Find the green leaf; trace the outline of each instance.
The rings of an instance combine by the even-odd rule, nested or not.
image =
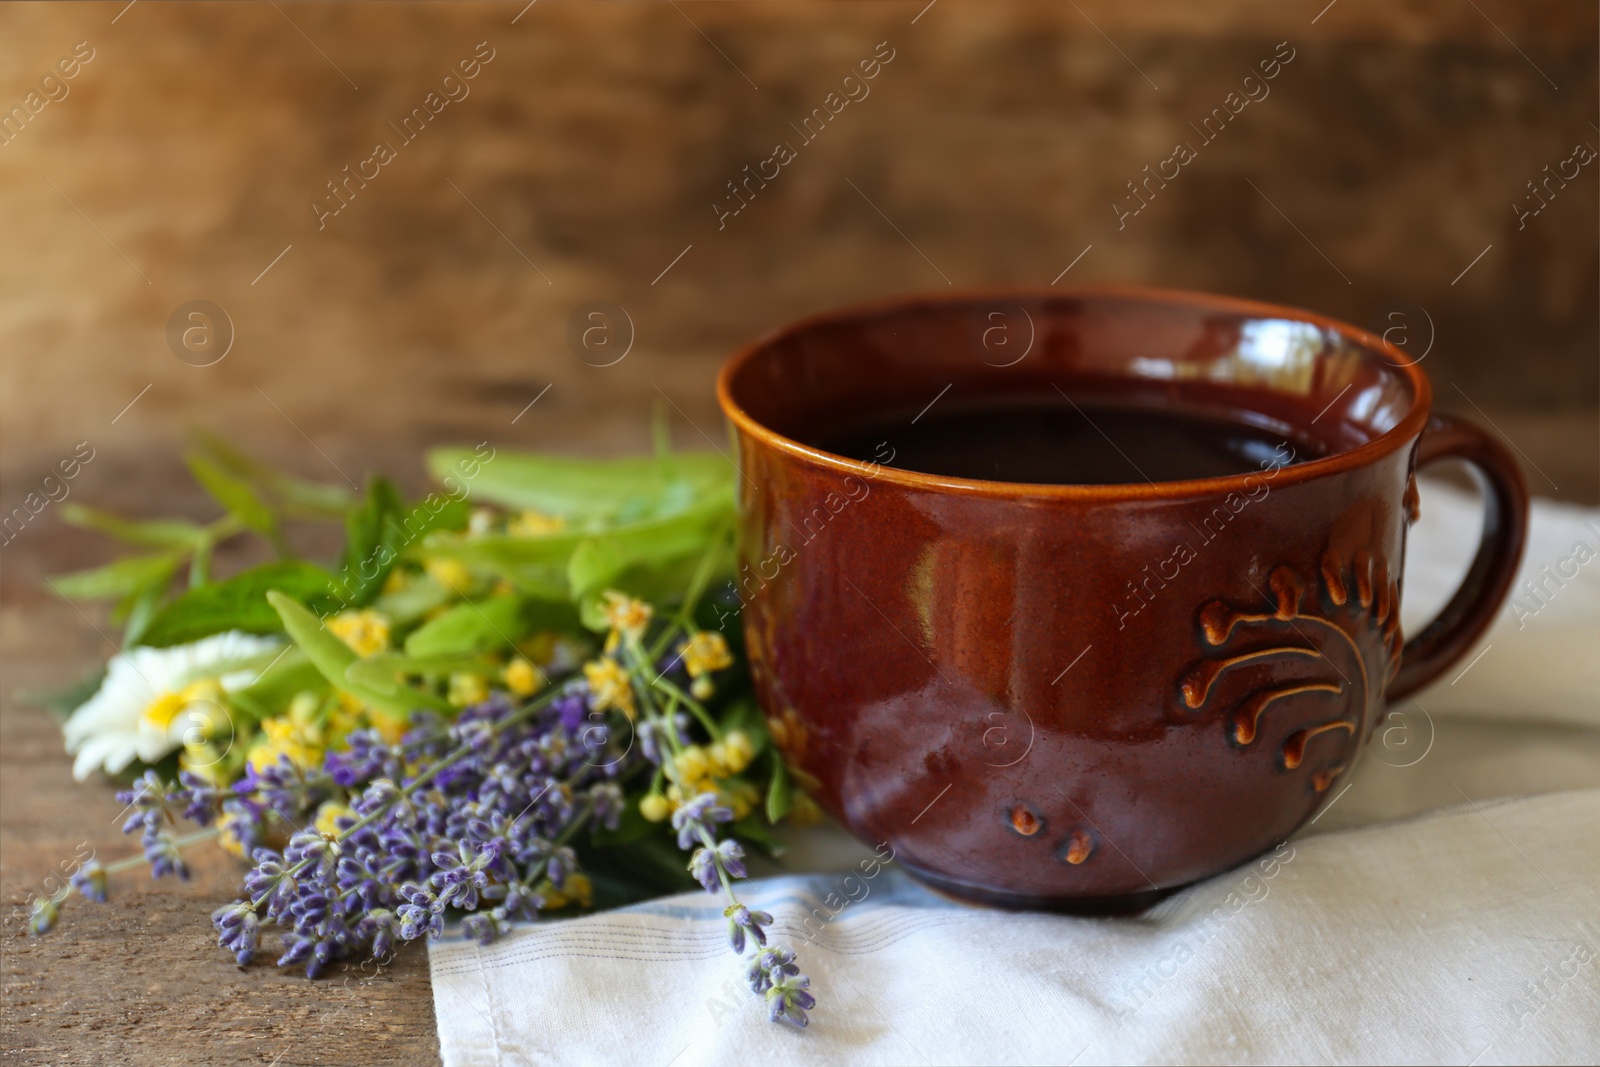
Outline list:
[[[283,713],[299,693],[308,691],[319,695],[329,691],[330,685],[300,647],[294,647],[286,651],[273,663],[269,665],[248,685],[229,694],[229,702],[258,721]]]
[[[409,712],[412,708],[423,707],[446,712],[452,707],[446,699],[430,691],[416,689],[405,682],[408,677],[444,678],[459,671],[486,673],[493,665],[477,657],[455,656],[411,657],[400,653],[386,652],[355,660],[344,670],[345,681],[358,689],[400,704]]]
[[[281,554],[288,555],[287,546],[281,531],[277,515],[251,484],[201,453],[189,453],[186,461],[194,477],[211,496],[246,527],[268,538]]]
[[[521,592],[533,597],[566,600],[570,595],[566,578],[567,564],[573,550],[584,536],[569,533],[538,539],[496,535],[469,538],[456,541],[437,541],[408,551],[409,556],[457,560],[475,571],[483,571],[510,582]]]
[[[575,527],[587,530],[682,511],[701,496],[732,487],[734,470],[727,460],[717,453],[684,453],[664,458],[593,459],[499,450],[487,463],[465,448],[438,448],[428,452],[427,465],[436,478],[465,480],[475,496],[511,509],[530,509],[566,519]]]
[[[409,698],[424,696],[413,690],[404,690],[397,695],[378,691],[347,678],[347,670],[360,659],[352,649],[326,629],[319,618],[304,605],[277,589],[266,592],[266,599],[281,618],[285,630],[329,683],[374,707],[404,717],[417,707],[428,706],[425,700]]]
[[[159,553],[126,557],[101,567],[60,575],[47,579],[60,595],[71,600],[96,600],[128,597],[139,593],[154,584],[163,584],[172,579],[182,555],[174,552]]]
[[[374,478],[369,481],[366,499],[362,505],[351,509],[346,515],[346,541],[339,578],[345,589],[343,595],[352,605],[363,606],[376,596],[398,557],[398,548],[404,535],[394,523],[402,508],[399,494],[386,478]]]
[[[454,591],[424,575],[415,577],[397,592],[381,594],[371,605],[387,617],[395,629],[402,629],[423,618],[435,609],[451,602],[456,596]]]
[[[594,601],[605,588],[618,586],[625,574],[648,584],[648,588],[629,588],[637,595],[663,599],[679,597],[699,556],[732,517],[733,491],[730,485],[715,490],[673,515],[630,522],[598,533],[565,532],[537,538],[495,535],[431,542],[417,553],[432,558],[453,559],[511,582],[521,592],[543,600]]]
[[[416,656],[462,654],[512,646],[532,629],[528,602],[519,596],[498,596],[475,602],[468,601],[456,605],[423,625],[409,635],[405,643],[406,653]]]
[[[332,577],[320,567],[304,561],[279,561],[252,568],[224,581],[190,589],[156,613],[144,635],[144,644],[161,647],[190,642],[215,633],[232,630],[258,634],[282,632],[280,616],[265,599],[268,590],[277,590],[320,609],[333,605]]]
[[[341,519],[356,501],[342,487],[298,479],[243,453],[221,437],[203,430],[195,430],[189,433],[195,449],[216,467],[230,474],[235,480],[247,483],[260,498],[275,500],[286,517],[304,519]]]
[[[159,548],[193,547],[205,538],[205,529],[199,525],[182,519],[148,520],[129,520],[111,513],[76,504],[65,504],[62,509],[63,520],[69,524],[82,528],[92,529],[131,544]]]
[[[125,623],[122,641],[123,648],[129,648],[141,643],[149,625],[156,615],[166,590],[166,581],[153,583],[126,601]]]
[[[777,823],[787,815],[793,804],[792,787],[786,767],[780,755],[774,750],[772,756],[773,769],[766,800],[766,814],[770,822]]]
[[[347,590],[345,597],[353,606],[365,606],[378,595],[388,575],[403,550],[437,530],[456,530],[466,527],[470,511],[465,502],[433,494],[407,509],[392,484],[385,479],[376,478],[370,481],[366,501],[346,515],[347,536],[340,581]]]

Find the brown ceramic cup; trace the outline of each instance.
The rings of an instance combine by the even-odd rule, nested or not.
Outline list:
[[[1375,335],[1304,311],[1219,297],[1126,287],[905,299],[809,318],[734,354],[719,376],[718,398],[734,429],[742,475],[740,601],[756,691],[780,750],[820,806],[866,843],[891,842],[898,860],[925,881],[967,898],[1027,906],[1123,906],[1221,871],[1283,841],[1334,793],[1392,701],[1438,677],[1475,642],[1506,595],[1525,541],[1527,495],[1514,460],[1483,430],[1430,412],[1430,383],[1413,361]],[[1018,484],[936,476],[895,466],[892,432],[871,463],[816,448],[833,428],[955,397],[1050,390],[1112,392],[1141,402],[1199,407],[1318,443],[1325,456],[1230,477],[1115,485]],[[1460,589],[1432,623],[1406,641],[1399,633],[1403,548],[1417,505],[1415,470],[1445,458],[1465,461],[1486,500],[1482,542]]]

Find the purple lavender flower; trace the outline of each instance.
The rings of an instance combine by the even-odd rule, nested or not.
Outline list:
[[[567,877],[577,869],[577,862],[574,850],[565,845],[552,849],[544,871],[554,887],[560,889],[565,885]]]
[[[371,955],[376,959],[383,960],[391,954],[395,938],[398,933],[398,920],[394,912],[382,907],[373,909],[361,918],[356,927],[357,937],[369,938]]]
[[[436,939],[441,934],[443,923],[443,907],[437,905],[436,898],[424,888],[413,884],[401,886],[400,895],[406,902],[396,912],[399,923],[399,934],[403,939],[413,940],[425,932]]]
[[[265,905],[267,918],[275,922],[286,912],[294,897],[297,884],[285,866],[283,857],[270,849],[260,848],[255,851],[252,857],[256,865],[245,877],[244,888],[255,905]]]
[[[204,777],[184,769],[178,774],[182,788],[172,793],[173,801],[185,803],[184,817],[202,827],[210,825],[217,811],[220,800],[220,791]]]
[[[564,730],[570,734],[577,734],[586,721],[589,711],[589,694],[587,685],[580,683],[570,686],[552,703],[551,708]]]
[[[310,861],[311,869],[305,876],[311,876],[331,873],[335,868],[338,856],[337,846],[317,830],[303,830],[292,836],[284,852],[284,860],[293,867],[305,861]]]
[[[686,850],[692,847],[704,834],[709,836],[715,823],[733,821],[733,812],[728,808],[717,805],[717,794],[703,791],[672,814],[671,825],[678,833],[678,847]]]
[[[96,860],[90,860],[77,869],[70,878],[71,885],[82,897],[97,903],[106,903],[108,898],[108,877],[106,872]]]
[[[717,854],[721,861],[724,868],[731,878],[740,879],[748,877],[747,871],[742,861],[745,853],[741,845],[729,838],[718,843],[716,847]]]
[[[306,962],[306,975],[310,978],[316,978],[336,956],[339,944],[335,936],[319,936],[297,933],[283,934],[286,951],[276,962],[279,967],[293,965],[302,961]]]
[[[389,746],[374,729],[354,730],[346,737],[347,751],[329,753],[324,760],[324,769],[338,786],[350,788],[361,782],[381,777],[395,779],[400,778],[404,768],[404,746]]]
[[[170,821],[170,809],[180,799],[169,791],[169,787],[154,770],[149,770],[133,783],[133,788],[118,792],[115,799],[131,811],[122,828],[124,835],[141,829],[147,837],[157,832]]]
[[[475,856],[467,843],[460,843],[456,852],[440,851],[432,855],[435,871],[429,881],[437,894],[439,907],[454,905],[463,910],[472,911],[477,905],[479,891],[489,884],[484,869],[486,863],[483,852]]]
[[[758,945],[766,946],[765,926],[772,924],[774,918],[768,913],[749,909],[745,905],[735,902],[724,909],[724,914],[727,918],[730,944],[736,953],[742,954],[745,946],[745,931],[747,930]]]
[[[260,918],[254,906],[247,901],[238,901],[215,910],[212,914],[212,921],[219,934],[219,946],[235,954],[238,963],[241,967],[249,962],[260,945]]]
[[[59,913],[59,902],[52,898],[41,897],[33,899],[31,907],[28,928],[30,934],[41,935],[48,932],[56,923]]]
[[[163,829],[152,832],[148,826],[141,840],[145,856],[150,864],[152,877],[159,878],[171,874],[184,881],[189,879],[190,871],[182,855],[176,839],[170,832]]]
[[[773,986],[774,982],[787,975],[799,975],[799,969],[795,962],[796,957],[792,951],[779,947],[766,947],[759,950],[753,957],[747,973],[747,978],[753,993],[763,994]]]
[[[222,801],[226,832],[236,840],[242,853],[250,856],[264,842],[266,813],[263,806],[248,798],[235,796]]]
[[[775,979],[766,993],[769,1009],[769,1018],[774,1022],[785,1022],[803,1029],[809,1021],[805,1011],[815,1007],[815,998],[808,992],[809,978],[802,974],[786,974]]]
[[[616,830],[626,804],[622,789],[615,782],[600,782],[590,789],[589,796],[593,806],[593,817],[597,823],[609,830]]]
[[[505,921],[505,911],[501,908],[497,907],[486,911],[481,911],[467,917],[462,924],[463,935],[470,939],[476,941],[481,945],[488,945],[508,931],[509,927]]]
[[[715,894],[721,887],[720,877],[713,850],[701,846],[693,853],[688,867],[692,876],[700,883],[707,893]]]

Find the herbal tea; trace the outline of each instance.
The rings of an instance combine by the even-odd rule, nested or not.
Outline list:
[[[817,447],[854,459],[872,461],[882,441],[895,448],[894,467],[942,476],[1020,483],[1093,485],[1184,480],[1244,474],[1325,455],[1325,447],[1299,434],[1266,428],[1216,414],[1087,395],[1069,401],[1063,397],[989,397],[965,402],[947,398],[918,416],[914,411],[860,422],[814,441]]]

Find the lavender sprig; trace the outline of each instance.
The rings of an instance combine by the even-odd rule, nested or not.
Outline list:
[[[733,811],[719,803],[716,793],[700,792],[673,812],[672,823],[680,849],[694,849],[688,866],[692,875],[710,894],[723,893],[728,903],[724,910],[730,946],[737,955],[744,955],[748,941],[757,947],[747,974],[752,991],[767,1001],[770,1020],[804,1028],[816,1000],[809,990],[809,978],[799,972],[792,950],[768,945],[766,928],[775,921],[769,913],[749,908],[738,899],[732,881],[747,877],[742,846],[732,839],[717,839],[716,826],[734,821]],[[676,757],[687,748],[676,722],[680,705],[700,717],[710,719],[698,703],[651,668],[656,659],[642,647],[638,634],[625,635],[621,645],[641,717],[653,743],[645,749],[647,757],[686,795],[691,787],[679,770]],[[658,693],[665,707],[657,707]]]

